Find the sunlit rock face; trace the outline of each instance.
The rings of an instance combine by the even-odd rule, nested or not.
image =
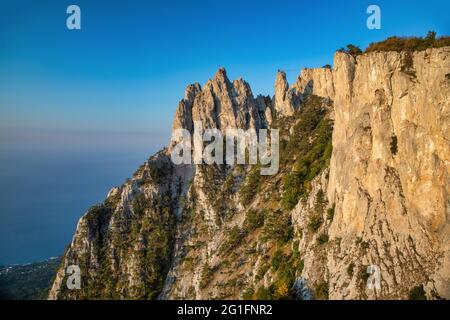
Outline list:
[[[275,93],[274,98],[274,106],[277,113],[281,116],[292,116],[300,104],[301,96],[294,88],[290,88],[286,78],[286,75],[284,71],[278,71],[276,77],[275,85],[274,90]]]
[[[260,111],[263,115],[267,106],[263,103],[259,102],[255,99],[248,83],[241,78],[232,82],[228,79],[225,68],[220,68],[212,79],[211,79],[201,88],[199,84],[189,85],[186,90],[185,98],[180,103],[175,115],[173,126],[174,129],[182,128],[189,130],[193,130],[193,122],[197,121],[201,122],[204,128],[217,128],[223,130],[230,128],[253,129],[260,129],[262,126],[262,120],[260,116]]]
[[[298,92],[304,94],[313,94],[318,96],[334,98],[334,90],[333,73],[331,68],[323,67],[325,68],[311,68],[303,69],[300,74],[296,81],[292,87]]]
[[[423,283],[430,294],[438,292],[440,296],[450,297],[450,234],[449,226],[450,210],[449,206],[450,166],[450,82],[446,76],[450,71],[450,48],[428,50],[412,54],[391,52],[383,53],[371,53],[354,58],[344,53],[337,53],[333,62],[335,121],[333,135],[333,149],[328,190],[329,200],[336,205],[334,222],[330,227],[331,238],[340,240],[340,248],[328,253],[331,296],[335,298],[386,297],[400,298],[417,283]],[[347,276],[345,266],[358,259],[362,265],[377,265],[381,268],[382,284],[380,292],[361,292],[356,286],[354,277]],[[413,62],[411,69],[415,72],[405,72],[408,59]],[[363,250],[355,242],[355,238],[365,244]]]
[[[204,85],[190,84],[175,113],[173,129],[185,129],[192,133],[196,120],[205,128],[238,129],[284,128],[280,136],[293,159],[283,159],[278,174],[263,179],[255,175],[251,166],[174,165],[170,159],[170,152],[176,141],[144,163],[122,186],[113,188],[102,205],[91,209],[81,218],[49,295],[51,299],[111,298],[122,299],[199,299],[220,298],[224,299],[267,298],[291,297],[302,299],[407,299],[412,289],[421,285],[427,298],[450,298],[450,174],[450,47],[411,53],[369,53],[356,57],[340,52],[335,55],[333,68],[304,69],[291,87],[288,83],[285,72],[276,73],[274,97],[254,96],[248,83],[241,79],[230,81],[223,67]],[[307,182],[302,181],[303,193],[297,204],[287,209],[281,205],[288,189],[286,180],[305,165],[300,146],[289,149],[289,143],[301,135],[293,128],[303,120],[303,111],[315,107],[319,114],[304,113],[319,122],[332,119],[332,148],[325,163]],[[83,275],[82,290],[67,291],[65,269],[72,264],[80,265]],[[367,289],[367,266],[379,267],[381,279],[380,288]],[[321,143],[319,134],[313,127],[300,132],[307,135],[300,145],[313,147]],[[280,242],[276,235],[291,228],[292,232]],[[312,160],[321,160],[326,154],[316,154]],[[289,283],[280,274],[290,274]],[[285,257],[278,266],[276,256]]]

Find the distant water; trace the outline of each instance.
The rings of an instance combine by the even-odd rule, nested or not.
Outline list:
[[[91,206],[102,201],[113,186],[122,184],[156,149],[150,150],[143,147],[123,147],[98,149],[92,148],[79,148],[75,149],[65,148],[49,148],[45,149],[10,147],[0,146],[0,265],[5,265],[43,260],[63,253],[66,245],[70,243],[78,219]]]

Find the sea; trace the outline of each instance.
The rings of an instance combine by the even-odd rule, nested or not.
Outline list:
[[[116,147],[39,147],[0,145],[0,265],[22,264],[39,261],[63,254],[66,246],[70,243],[79,219],[92,205],[102,202],[110,189],[125,182],[144,161],[159,148],[153,147],[122,144]]]

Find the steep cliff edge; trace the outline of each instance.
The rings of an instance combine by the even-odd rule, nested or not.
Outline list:
[[[374,264],[381,268],[382,283],[380,292],[367,293],[369,297],[386,297],[399,298],[407,294],[406,289],[422,283],[430,296],[435,293],[448,298],[450,294],[450,246],[449,232],[450,204],[449,200],[450,180],[449,172],[450,166],[450,83],[448,76],[450,69],[450,47],[412,53],[371,53],[354,58],[344,53],[337,53],[334,60],[335,114],[335,124],[333,134],[333,153],[331,161],[328,194],[330,201],[335,203],[335,217],[330,229],[330,239],[340,239],[340,246],[329,252],[328,267],[330,271],[330,291],[333,298],[350,298],[363,297],[350,285],[355,282],[355,277],[345,276],[345,269],[352,261],[362,266]]]
[[[428,298],[450,297],[450,203],[449,198],[450,138],[450,46],[413,53],[397,52],[369,53],[355,57],[342,52],[335,53],[334,68],[305,69],[290,88],[282,71],[276,77],[274,98],[253,95],[249,85],[241,79],[230,82],[223,68],[202,87],[198,84],[189,85],[176,113],[173,128],[193,131],[194,121],[200,121],[205,128],[280,129],[280,171],[272,176],[261,176],[257,165],[173,165],[168,154],[175,143],[151,158],[122,186],[112,190],[103,204],[94,207],[81,218],[49,295],[50,299],[113,298],[190,298],[361,299],[408,298],[412,290],[421,287]],[[80,265],[82,284],[80,290],[67,290],[65,268],[73,264]],[[380,267],[381,289],[368,289],[366,268],[372,265]]]

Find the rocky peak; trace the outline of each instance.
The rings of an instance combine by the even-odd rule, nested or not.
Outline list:
[[[331,68],[306,68],[301,71],[301,73],[292,87],[299,93],[305,95],[312,94],[323,97],[328,97],[332,99],[334,98],[334,93],[333,72]]]
[[[201,85],[198,83],[193,83],[195,84],[191,84],[186,87],[184,99],[192,104],[194,101],[195,97],[201,90]]]
[[[297,93],[295,89],[290,89],[288,82],[286,78],[286,72],[278,70],[277,74],[274,88],[275,94],[274,99],[274,103],[276,112],[283,116],[289,116],[293,115],[298,106],[300,102],[300,97]]]
[[[242,168],[217,168],[213,166],[174,166],[164,150],[149,160],[121,187],[110,192],[104,204],[94,207],[81,219],[50,293],[49,298],[113,298],[127,299],[160,298],[164,299],[251,298],[273,286],[277,295],[292,287],[300,298],[341,299],[405,299],[418,289],[428,298],[450,298],[450,256],[449,177],[450,149],[449,139],[450,47],[414,52],[375,52],[354,57],[339,51],[334,58],[334,68],[304,69],[291,89],[282,70],[276,75],[274,100],[260,95],[255,99],[249,85],[242,79],[230,82],[223,67],[202,88],[198,83],[188,86],[175,114],[174,127],[193,130],[193,121],[201,121],[204,128],[259,128],[270,123],[273,112],[283,120],[277,122],[293,144],[289,156],[278,175],[263,180]],[[103,286],[82,286],[81,291],[65,290],[67,265],[82,263],[85,284],[107,283]],[[379,288],[367,287],[368,270],[379,270],[381,281]],[[316,174],[309,180],[293,181],[295,166]],[[283,253],[284,266],[278,272],[269,266],[277,251]],[[295,270],[295,280],[280,277],[285,270]],[[307,130],[312,121],[318,121],[311,131]],[[268,237],[259,237],[267,231]]]
[[[279,96],[284,98],[285,95],[289,88],[289,85],[286,77],[286,73],[283,71],[278,69],[275,82],[275,92],[276,94],[279,93]]]
[[[192,115],[192,107],[194,103],[195,98],[198,93],[201,92],[201,86],[197,83],[191,84],[186,87],[185,94],[184,98],[180,101],[177,109],[175,113],[172,130],[183,128],[191,131],[193,130]]]
[[[226,70],[224,67],[220,67],[216,72],[213,79],[215,82],[229,85],[230,84],[230,80],[228,78]]]
[[[183,128],[192,131],[194,121],[198,121],[202,123],[203,128],[217,128],[224,130],[231,128],[253,129],[257,130],[265,125],[265,119],[263,117],[267,105],[258,103],[254,97],[250,86],[244,79],[240,78],[232,82],[229,80],[225,69],[221,66],[215,74],[213,78],[206,83],[203,88],[198,84],[189,85],[186,90],[185,97],[180,103],[176,112],[174,122],[173,129]]]
[[[273,119],[272,103],[272,99],[268,96],[258,95],[255,102],[256,102],[257,109],[261,116],[261,121],[263,121],[263,126],[267,128],[271,126]]]

